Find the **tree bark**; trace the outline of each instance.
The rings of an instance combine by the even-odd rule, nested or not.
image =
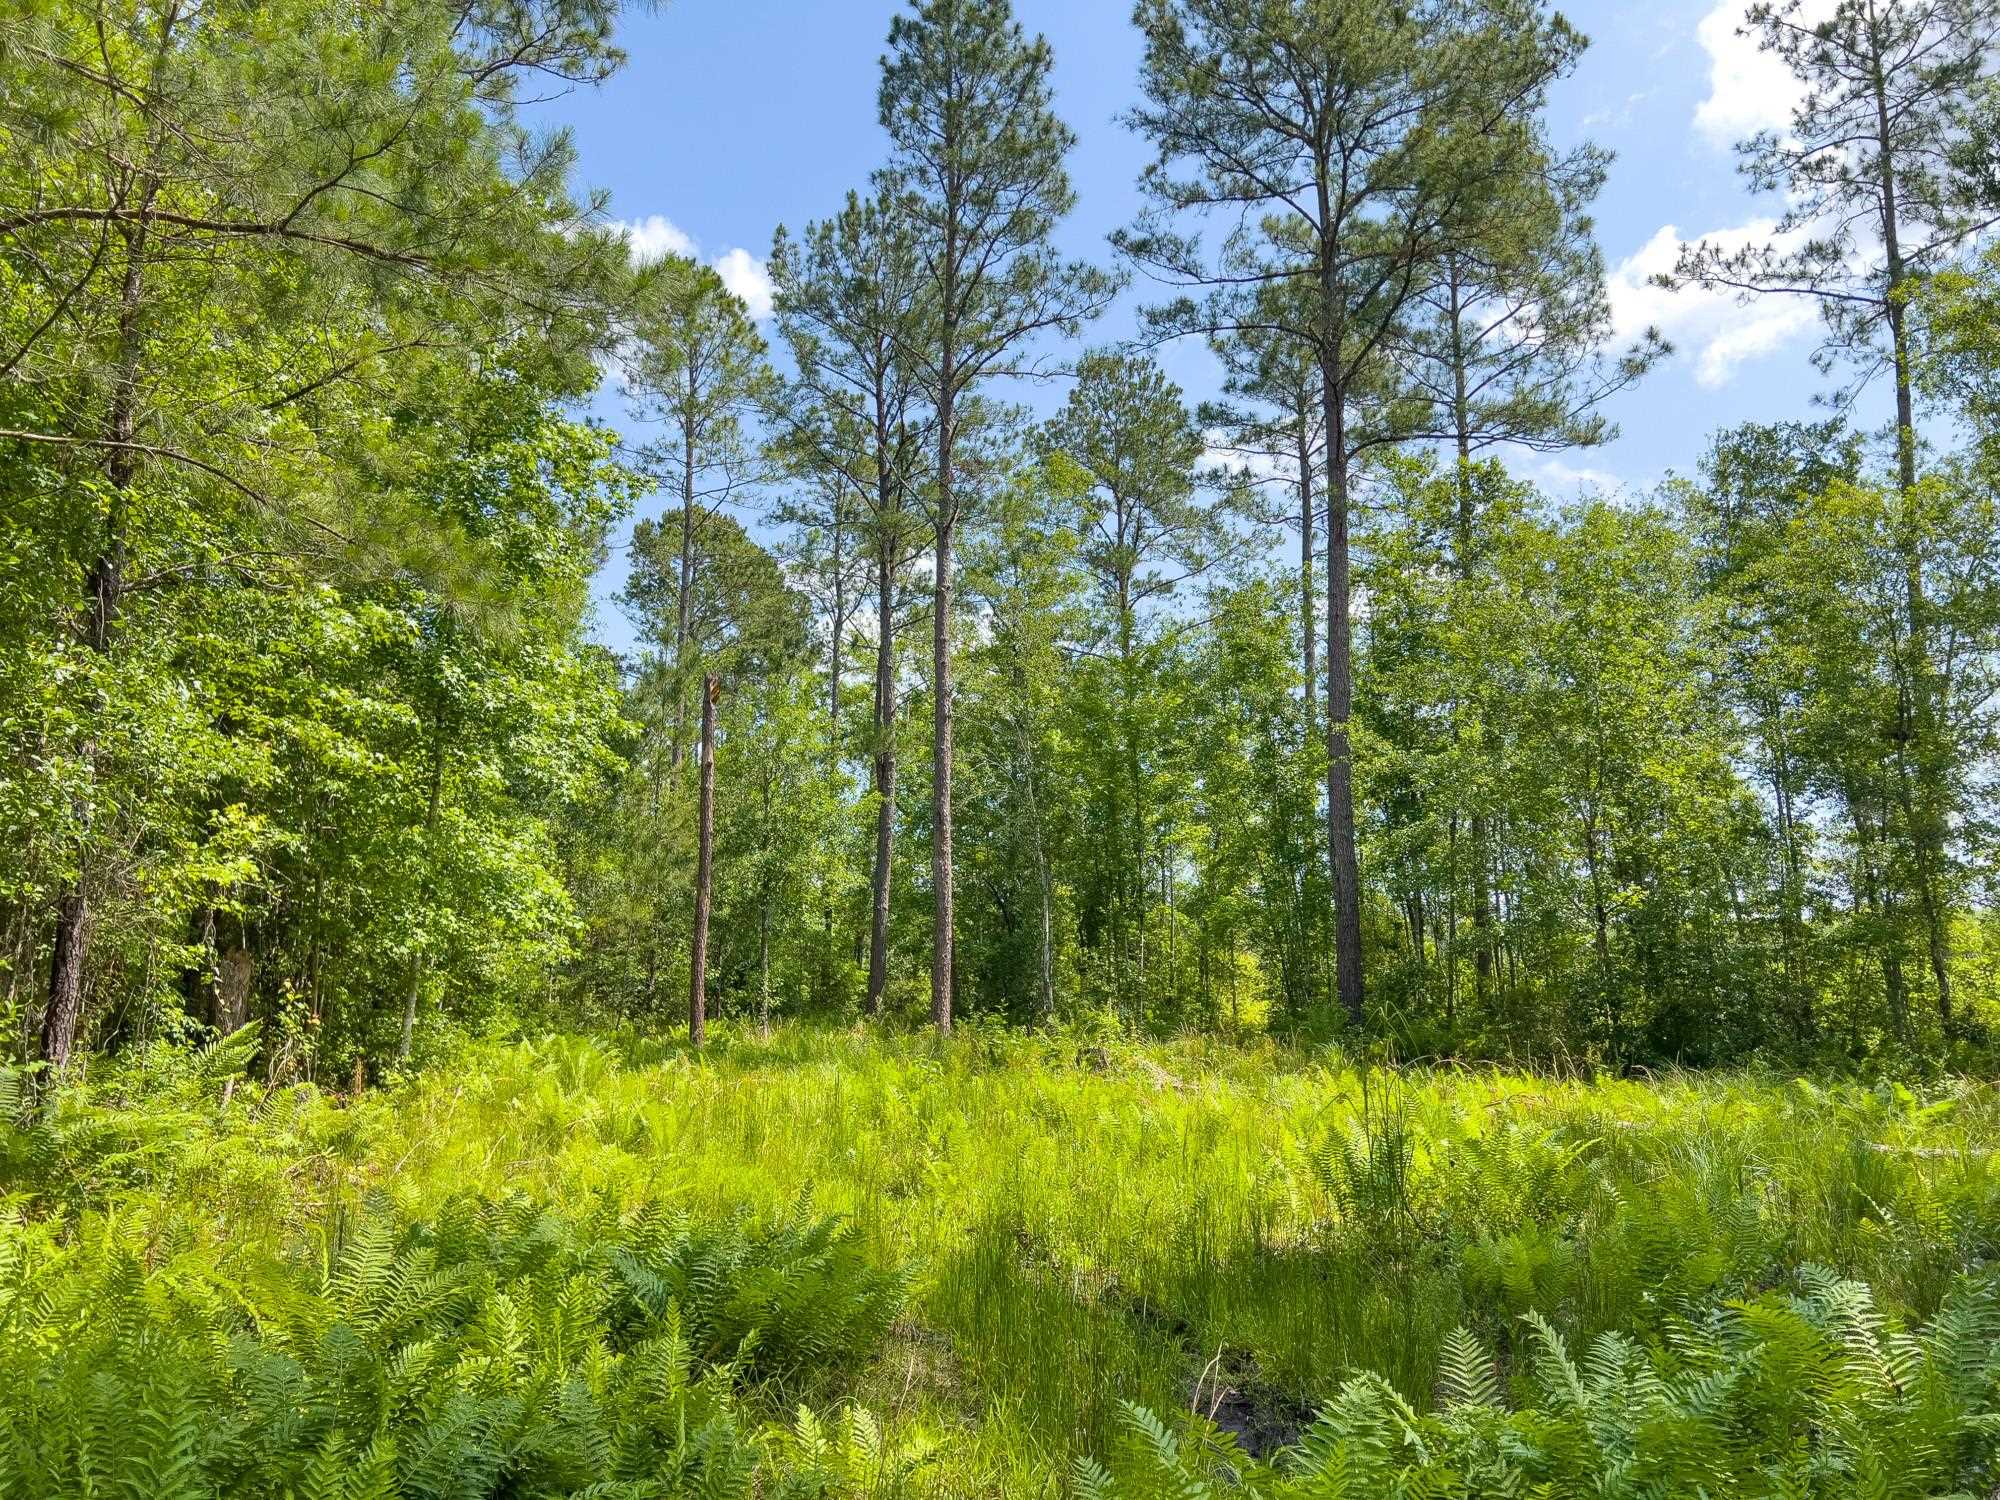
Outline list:
[[[241,1029],[248,1021],[249,999],[254,973],[254,961],[248,949],[238,944],[221,957],[215,994],[215,1025],[225,1036]]]
[[[1116,571],[1118,621],[1120,738],[1127,789],[1131,846],[1120,874],[1121,903],[1136,957],[1132,1009],[1135,1026],[1143,1026],[1146,1012],[1146,921],[1150,882],[1145,872],[1148,844],[1138,737],[1135,726],[1137,689],[1134,659],[1135,611],[1131,596],[1132,566],[1121,562]],[[1123,497],[1114,495],[1116,536],[1121,557],[1136,557],[1135,537],[1131,533]]]
[[[440,809],[443,749],[442,714],[433,726],[434,738],[426,817],[423,836],[426,884],[429,876]],[[420,951],[412,955],[397,1056],[399,1063],[407,1062],[412,1050],[414,1026],[424,966],[424,954]]]
[[[758,1023],[760,1036],[768,1038],[770,1031],[770,943],[769,939],[770,917],[768,892],[760,906],[759,937],[759,982]]]
[[[1314,572],[1316,526],[1308,414],[1303,405],[1297,414],[1299,425],[1298,437],[1299,493],[1301,622],[1306,734],[1310,737],[1315,729],[1318,675],[1317,646],[1317,606]]]
[[[1036,781],[1032,738],[1025,714],[1017,712],[1014,722],[1036,868],[1040,922],[1038,959],[1039,999],[1042,1020],[1052,1019],[1055,1011],[1053,980],[1053,918],[1054,896],[1053,881],[1044,838]],[[1018,662],[1012,674],[1017,701],[1024,705],[1028,700],[1023,671]]]
[[[1327,470],[1328,588],[1326,773],[1328,856],[1334,903],[1336,988],[1349,1025],[1358,1027],[1365,1021],[1363,960],[1351,741],[1352,683],[1351,563],[1349,533],[1349,485],[1345,403],[1346,385],[1341,359],[1342,327],[1340,321],[1329,163],[1321,156],[1316,176],[1320,232],[1317,271],[1320,302],[1316,355],[1319,368]]]
[[[1032,767],[1028,772],[1028,789],[1030,801],[1030,816],[1034,826],[1034,841],[1040,902],[1039,978],[1042,1017],[1051,1020],[1055,1013],[1053,978],[1053,884],[1041,830],[1039,812],[1035,799]]]
[[[1842,791],[1855,831],[1858,881],[1857,908],[1865,901],[1870,916],[1887,928],[1878,955],[1883,974],[1885,1003],[1892,1031],[1901,1040],[1908,1036],[1908,1003],[1906,982],[1900,954],[1895,951],[1894,912],[1878,862],[1876,826],[1852,785],[1843,781]]]
[[[770,763],[768,759],[762,761],[760,781],[761,800],[759,898],[759,972],[758,1023],[760,1035],[768,1038],[770,1002],[770,912],[772,896],[771,883],[772,776]]]
[[[702,703],[698,829],[698,853],[689,991],[690,1044],[698,1048],[705,1044],[706,1018],[705,990],[708,929],[710,921],[714,831],[715,723],[720,690],[720,678],[713,674],[705,676]]]
[[[948,1032],[952,1026],[954,907],[952,829],[953,745],[950,614],[953,525],[942,509],[937,534],[933,618],[933,849],[934,916],[931,1019],[938,1030]],[[941,442],[940,489],[948,494],[948,451]],[[951,503],[941,495],[941,508]]]
[[[1610,1033],[1610,1045],[1613,1056],[1620,1055],[1620,1009],[1615,998],[1608,933],[1608,911],[1602,876],[1597,815],[1594,806],[1590,815],[1583,819],[1586,867],[1592,893],[1594,945]]]
[[[831,530],[833,579],[832,635],[829,665],[828,698],[832,766],[837,769],[839,760],[839,734],[842,703],[841,688],[844,631],[848,616],[845,585],[844,489],[837,491],[834,501]]]
[[[831,528],[833,577],[833,607],[828,692],[829,722],[829,776],[838,777],[841,757],[840,729],[841,707],[841,681],[845,624],[848,618],[845,583],[844,523],[846,491],[844,485],[836,485],[832,502]],[[816,996],[822,1003],[831,986],[830,967],[833,950],[835,895],[831,882],[822,889],[822,942],[817,965],[818,980]]]
[[[692,633],[692,575],[694,550],[695,468],[693,417],[696,378],[691,361],[688,374],[689,415],[683,424],[681,532],[677,586],[677,601],[673,660],[674,728],[670,750],[670,767],[677,785],[683,761],[686,733],[685,672],[687,643]]]
[[[1457,459],[1456,571],[1461,584],[1472,583],[1476,516],[1470,473],[1471,433],[1465,347],[1457,263],[1455,258],[1449,263],[1448,288],[1453,380],[1453,410]],[[1470,816],[1471,913],[1476,1004],[1484,1009],[1493,962],[1491,924],[1493,905],[1489,873],[1489,825],[1483,812],[1475,809]]]
[[[81,1017],[84,960],[87,947],[88,905],[80,883],[73,882],[65,886],[58,895],[48,1003],[44,1013],[41,1034],[41,1056],[53,1069],[60,1070],[67,1066]]]
[[[1945,840],[1945,795],[1934,766],[1941,749],[1940,696],[1931,661],[1928,603],[1923,582],[1921,550],[1914,536],[1906,536],[1903,547],[1908,631],[1913,651],[1914,713],[1906,712],[1904,745],[1917,745],[1917,793],[1905,809],[1916,854],[1918,897],[1926,928],[1927,954],[1935,985],[1941,1024],[1948,1036],[1954,1029],[1948,915],[1939,887]],[[1906,511],[1916,484],[1916,441],[1910,355],[1904,293],[1907,271],[1900,240],[1898,174],[1895,166],[1887,80],[1878,42],[1870,57],[1877,129],[1879,189],[1887,281],[1885,302],[1892,343],[1898,475]],[[1907,515],[1902,519],[1906,533],[1912,529]]]
[[[943,313],[940,333],[937,396],[937,496],[933,623],[933,846],[934,915],[931,1017],[938,1031],[951,1030],[954,989],[953,730],[951,631],[953,544],[956,520],[955,461],[958,331],[959,204],[947,193],[941,298]]]

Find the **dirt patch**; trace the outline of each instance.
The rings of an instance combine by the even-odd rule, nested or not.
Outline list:
[[[1295,1445],[1313,1418],[1311,1408],[1263,1380],[1252,1357],[1243,1351],[1222,1349],[1196,1379],[1189,1401],[1190,1408],[1230,1435],[1247,1454],[1259,1460],[1268,1459],[1281,1450]]]

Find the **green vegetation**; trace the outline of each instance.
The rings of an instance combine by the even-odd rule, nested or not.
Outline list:
[[[199,1056],[157,1047],[105,1068],[0,1139],[12,1191],[0,1240],[0,1493],[543,1495],[752,1493],[876,1494],[1207,1493],[1181,1470],[1231,1494],[1492,1494],[1923,1495],[1987,1491],[2000,1476],[1999,1096],[1971,1083],[1911,1089],[1726,1075],[1619,1081],[1474,1069],[1396,1071],[1263,1042],[1147,1045],[971,1028],[950,1042],[782,1027],[768,1039],[724,1029],[702,1053],[635,1037],[468,1045],[444,1068],[351,1100],[242,1082],[247,1042]]]
[[[1588,40],[1538,0],[1139,0],[1131,130],[1153,157],[1104,265],[1061,250],[1077,199],[1051,49],[1000,0],[914,0],[885,22],[878,170],[775,232],[767,310],[688,255],[644,256],[546,120],[620,66],[617,0],[0,0],[0,1499],[945,1495],[1863,1497],[2000,1494],[2000,1096],[1985,1082],[2000,1055],[2000,11],[1988,0],[1852,0],[1748,9],[1747,28],[1799,87],[1791,127],[1741,144],[1749,187],[1784,200],[1768,243],[1687,244],[1665,287],[1806,298],[1823,318],[1824,417],[1682,434],[1688,465],[1647,492],[1559,503],[1518,460],[1601,444],[1667,346],[1616,324],[1591,212],[1613,160],[1547,117]],[[1183,392],[1156,355],[1170,338],[1207,346],[1220,388]],[[631,649],[610,650],[595,598],[623,613]]]
[[[8,1056],[53,1076],[87,1055],[261,1025],[267,1077],[376,1081],[504,1015],[563,1030],[706,1013],[1112,1025],[1134,1036],[1229,1027],[1393,1046],[1401,1056],[1977,1070],[1992,1054],[2000,955],[1993,903],[2000,670],[1993,134],[1995,20],[1971,0],[1843,0],[1822,24],[1759,8],[1751,29],[1802,89],[1793,133],[1744,143],[1748,182],[1786,199],[1771,245],[1691,245],[1669,281],[1816,303],[1840,416],[1687,434],[1688,469],[1639,494],[1561,503],[1525,479],[1519,456],[1594,446],[1667,350],[1650,332],[1617,339],[1591,208],[1615,163],[1588,140],[1558,149],[1547,106],[1588,40],[1532,0],[1144,0],[1131,128],[1155,156],[1115,255],[1165,299],[1132,309],[1123,272],[1057,252],[1075,198],[1050,49],[999,0],[919,0],[892,18],[877,89],[883,155],[866,184],[775,232],[768,317],[691,257],[644,258],[578,176],[566,137],[529,128],[516,98],[595,84],[621,65],[615,0],[17,1],[0,22],[0,974]],[[1168,380],[1152,342],[1205,342],[1224,377],[1203,401]],[[630,649],[606,650],[594,594],[625,616]]]

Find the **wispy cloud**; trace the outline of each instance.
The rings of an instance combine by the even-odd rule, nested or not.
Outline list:
[[[1615,107],[1595,110],[1583,116],[1581,123],[1586,130],[1621,130],[1629,127],[1633,122],[1639,107],[1651,97],[1653,90],[1640,90],[1627,95],[1622,103]]]
[[[1296,464],[1282,455],[1260,449],[1231,446],[1227,434],[1219,429],[1210,429],[1203,435],[1207,444],[1201,460],[1203,470],[1244,477],[1259,483],[1280,479],[1290,481],[1296,477]]]
[[[1546,490],[1564,498],[1619,491],[1624,487],[1621,480],[1610,471],[1590,466],[1571,464],[1560,456],[1543,456],[1525,475]]]

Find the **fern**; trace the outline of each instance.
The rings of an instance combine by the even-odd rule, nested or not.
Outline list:
[[[1500,1389],[1491,1358],[1462,1325],[1447,1337],[1441,1359],[1439,1375],[1439,1393],[1441,1401],[1448,1407],[1469,1405],[1491,1407],[1500,1405]]]
[[[1445,1339],[1438,1411],[1420,1415],[1387,1381],[1365,1373],[1342,1384],[1288,1458],[1275,1471],[1249,1466],[1232,1492],[1264,1500],[1386,1495],[1817,1496],[1853,1500],[1905,1500],[1992,1489],[2000,1427],[2000,1349],[1990,1337],[1994,1293],[1987,1282],[1961,1290],[1930,1327],[1907,1335],[1887,1327],[1864,1288],[1823,1271],[1811,1271],[1794,1297],[1773,1296],[1677,1332],[1672,1355],[1650,1356],[1625,1337],[1602,1334],[1577,1359],[1543,1316],[1527,1315],[1536,1381],[1546,1404],[1509,1410],[1502,1406],[1488,1353],[1462,1328]],[[1177,1429],[1150,1412],[1133,1408],[1108,1468],[1078,1467],[1078,1493],[1114,1497],[1201,1496],[1217,1493],[1191,1464],[1203,1438],[1198,1418]]]
[[[461,1201],[427,1221],[400,1223],[379,1203],[348,1224],[333,1266],[259,1270],[225,1292],[207,1267],[172,1261],[149,1267],[117,1220],[97,1221],[66,1251],[29,1226],[0,1221],[0,1330],[11,1337],[0,1359],[0,1495],[76,1492],[176,1500],[230,1493],[283,1493],[328,1500],[397,1494],[490,1495],[504,1484],[534,1494],[743,1495],[771,1454],[738,1411],[738,1383],[862,1357],[894,1312],[904,1279],[867,1265],[846,1226],[796,1211],[764,1230],[739,1217],[711,1225],[585,1212],[566,1218],[521,1201]],[[827,1468],[840,1493],[894,1494],[922,1459],[915,1449],[890,1447],[867,1413],[844,1414]]]

